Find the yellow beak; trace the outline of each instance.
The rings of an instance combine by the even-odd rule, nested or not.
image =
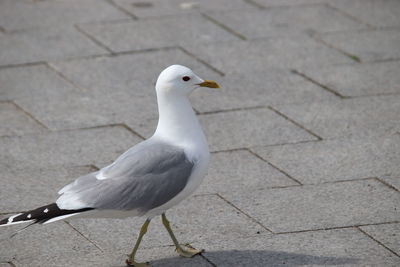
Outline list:
[[[221,88],[220,87],[215,81],[209,80],[204,80],[204,82],[197,84],[201,87],[217,88]]]

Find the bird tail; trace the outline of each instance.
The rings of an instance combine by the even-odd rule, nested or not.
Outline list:
[[[26,227],[28,227],[33,224],[39,223],[40,224],[48,223],[67,218],[68,217],[74,216],[81,213],[86,211],[93,210],[93,208],[86,208],[74,210],[68,210],[59,208],[56,203],[53,203],[48,205],[40,207],[36,209],[21,213],[13,215],[2,220],[0,220],[0,227],[18,224],[31,222],[32,223]]]

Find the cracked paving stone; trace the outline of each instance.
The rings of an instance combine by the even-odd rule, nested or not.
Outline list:
[[[378,30],[356,31],[348,31],[326,34],[319,34],[318,37],[322,39],[326,43],[331,45],[361,59],[361,61],[366,62],[387,60],[400,58],[400,46],[398,45],[400,42],[400,31],[397,29],[380,29]]]
[[[95,44],[89,39],[71,27],[63,27],[59,28],[39,28],[26,31],[18,31],[10,33],[0,33],[0,57],[0,65],[10,65],[57,60],[76,57],[94,55],[105,54],[109,53],[107,51]]]
[[[272,187],[286,186],[299,185],[297,183],[278,170],[273,167],[266,162],[253,155],[249,152],[245,150],[237,151],[221,152],[211,154],[210,165],[208,173],[200,188],[195,193],[221,193],[227,191],[235,192],[242,191],[253,191],[257,189]]]
[[[204,254],[204,256],[217,266],[225,267],[236,266],[278,266],[280,267],[289,266],[389,266],[394,267],[400,265],[400,258],[394,255],[384,248],[356,229],[339,229],[333,230],[297,233],[273,235],[267,234],[260,235],[253,237],[235,239],[215,240],[211,243],[203,242],[196,242],[193,246],[203,246],[208,248]]]
[[[271,230],[275,233],[322,229],[338,227],[350,227],[356,225],[373,224],[398,221],[400,218],[400,214],[397,209],[400,201],[400,193],[373,179],[368,180],[363,180],[321,184],[272,189],[237,192],[226,192],[222,194],[229,201]]]
[[[400,118],[398,115],[400,112],[400,95],[394,95],[392,96],[381,96],[347,99],[339,101],[324,101],[305,104],[280,105],[274,106],[275,109],[323,138],[334,138],[346,136],[356,136],[361,137],[389,135],[400,131]]]
[[[33,133],[42,133],[46,132],[46,128],[41,125],[27,114],[21,110],[17,108],[14,104],[5,102],[0,103],[0,136],[8,136],[21,135]]]
[[[242,0],[204,0],[200,1],[172,0],[167,1],[163,0],[114,0],[115,3],[136,16],[140,18],[156,17],[172,15],[192,14],[202,12],[208,13],[211,10],[220,10],[253,9],[255,7]]]
[[[206,19],[199,15],[184,15],[177,17],[165,17],[154,19],[150,19],[134,21],[127,21],[109,24],[104,23],[100,24],[82,24],[81,28],[109,48],[115,52],[132,51],[181,46],[185,44],[198,43],[206,43],[222,41],[233,41],[238,39],[238,38]],[[170,29],[174,29],[172,32]]]
[[[368,138],[362,138],[356,137],[344,139],[325,140],[298,144],[292,144],[280,146],[262,147],[255,147],[251,149],[262,157],[304,184],[311,184],[361,178],[396,175],[400,175],[400,134],[395,134],[391,136]]]
[[[191,197],[166,213],[169,220],[179,242],[182,244],[190,243],[201,240],[206,241],[216,239],[222,239],[227,235],[238,238],[250,236],[266,232],[266,230],[241,213],[216,195],[198,195]],[[108,253],[116,254],[117,253],[126,255],[133,247],[141,227],[145,218],[129,218],[127,219],[82,219],[71,220],[70,223],[83,234],[88,237]],[[166,230],[162,225],[160,216],[156,216],[151,222],[147,232],[142,241],[141,248],[162,248],[168,251],[174,252],[173,244]],[[103,225],[107,225],[106,229]]]
[[[74,166],[94,164],[97,162],[107,162],[114,159],[132,146],[142,140],[123,127],[117,126],[95,128],[46,133],[47,134],[6,137],[0,138],[0,147],[3,152],[0,156],[0,166],[12,168],[17,165],[18,168],[35,167],[48,167],[54,165],[76,165]]]
[[[26,168],[18,169],[19,166],[8,166],[2,167],[2,171],[0,174],[0,195],[2,196],[2,200],[0,204],[0,211],[3,213],[11,213],[29,210],[52,203],[58,198],[57,192],[64,186],[72,182],[77,178],[88,173],[95,171],[94,167],[84,166],[67,166],[69,167],[59,166],[34,168],[30,167]]]
[[[339,67],[335,66],[331,67],[315,68],[305,68],[304,71],[300,70],[300,71],[310,78],[338,93],[343,96],[349,97],[373,95],[385,94],[400,93],[400,62],[385,62],[383,63],[362,64],[345,66],[343,65]]]
[[[400,255],[400,223],[393,223],[395,224],[390,224],[374,225],[364,226],[360,227],[360,228],[375,239],[382,243],[390,249],[394,251],[398,255]]]
[[[225,12],[211,12],[206,14],[244,36],[252,39],[265,37],[304,34],[310,32],[331,32],[345,30],[353,30],[366,29],[367,26],[349,17],[347,17],[334,9],[326,5],[307,5],[303,6],[281,7],[268,8],[268,9],[249,10],[245,11],[241,10]],[[263,27],[254,27],[254,25],[263,25]]]
[[[105,1],[91,0],[68,0],[46,1],[22,1],[4,0],[0,2],[0,24],[4,27],[6,31],[12,31],[24,29],[30,29],[40,27],[45,27],[49,28],[57,26],[73,25],[79,23],[84,23],[94,21],[99,21],[123,19],[130,19],[130,17]]]
[[[329,65],[349,64],[355,62],[337,51],[327,47],[306,36],[292,36],[290,37],[273,37],[265,39],[254,40],[250,42],[241,41],[229,42],[222,42],[215,44],[202,44],[184,45],[185,48],[199,58],[225,73],[248,73],[259,72],[262,70],[273,68],[284,69],[289,69],[305,67],[319,67]]]

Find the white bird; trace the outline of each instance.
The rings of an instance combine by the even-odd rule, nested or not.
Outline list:
[[[193,248],[181,246],[174,235],[165,214],[167,210],[176,205],[193,193],[202,181],[207,171],[209,159],[209,153],[207,141],[187,96],[198,87],[220,88],[216,82],[202,79],[192,72],[189,68],[178,65],[172,65],[161,72],[157,80],[156,87],[159,115],[159,120],[155,133],[148,139],[134,146],[121,155],[111,164],[97,171],[78,178],[72,183],[65,186],[59,192],[60,196],[54,203],[36,209],[11,216],[0,221],[0,226],[11,225],[28,222],[44,224],[73,217],[116,217],[143,216],[147,219],[141,228],[140,233],[132,252],[126,262],[130,266],[148,266],[148,263],[140,263],[135,261],[135,255],[142,239],[152,218],[161,214],[163,223],[174,243],[179,254],[184,257],[191,257],[202,252]]]

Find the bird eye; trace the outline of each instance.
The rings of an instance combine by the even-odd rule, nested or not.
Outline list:
[[[181,78],[183,79],[182,80],[186,82],[190,80],[190,77],[189,76],[185,76]]]

